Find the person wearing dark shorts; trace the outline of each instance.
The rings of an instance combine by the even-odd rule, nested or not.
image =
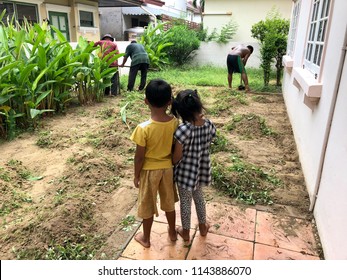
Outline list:
[[[249,46],[245,47],[244,45],[239,45],[237,46],[232,48],[231,52],[229,53],[227,57],[228,79],[228,83],[230,90],[232,87],[232,79],[233,73],[240,73],[241,75],[242,80],[244,83],[246,91],[250,91],[247,74],[245,68],[246,63],[253,51],[253,47],[249,45]]]

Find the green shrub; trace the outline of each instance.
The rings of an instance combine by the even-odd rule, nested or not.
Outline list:
[[[189,29],[184,25],[175,25],[170,29],[171,35],[170,41],[174,44],[168,48],[168,56],[171,62],[175,63],[179,65],[182,65],[188,61],[189,61],[189,57],[193,51],[198,49],[200,45],[200,41],[195,31]]]
[[[279,86],[281,85],[282,70],[283,70],[282,62],[282,58],[286,51],[287,45],[287,38],[289,30],[289,20],[281,18],[278,12],[271,11],[264,22],[263,20],[253,25],[251,30],[252,36],[260,41],[261,64],[264,74],[264,86],[268,86],[270,78],[271,70],[271,66],[273,62],[275,62],[276,72],[276,85]]]

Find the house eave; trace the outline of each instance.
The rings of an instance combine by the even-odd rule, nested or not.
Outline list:
[[[135,7],[140,6],[145,3],[144,2],[143,0],[99,0],[98,2],[100,7],[104,8],[105,7]]]
[[[138,7],[144,4],[150,4],[161,7],[162,6],[166,3],[165,2],[158,0],[98,0],[99,6],[100,7]]]

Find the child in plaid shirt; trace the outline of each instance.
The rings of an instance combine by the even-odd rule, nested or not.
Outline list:
[[[178,127],[174,135],[176,141],[173,154],[174,172],[174,178],[178,188],[180,200],[180,206],[182,226],[177,228],[178,234],[186,241],[190,240],[191,204],[193,199],[195,204],[198,218],[200,235],[204,236],[208,233],[209,226],[206,222],[206,209],[201,187],[211,184],[211,168],[209,150],[212,139],[216,136],[216,129],[213,123],[208,119],[204,118],[203,112],[204,108],[198,95],[196,90],[186,90],[179,93],[173,102],[172,107],[172,112],[176,117],[180,116],[183,122]]]

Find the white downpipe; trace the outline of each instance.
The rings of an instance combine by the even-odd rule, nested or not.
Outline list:
[[[326,152],[330,134],[332,122],[335,110],[337,97],[338,96],[339,88],[342,76],[343,69],[346,56],[347,48],[347,30],[346,28],[344,42],[341,51],[340,59],[338,69],[338,73],[332,101],[332,105],[329,113],[328,120],[327,129],[325,134],[324,139],[320,161],[317,178],[314,189],[312,201],[309,211],[313,211],[314,209],[318,194],[320,185],[321,183],[322,175],[325,159]]]
[[[148,10],[143,6],[141,6],[142,9],[149,14],[154,18],[154,22],[155,28],[157,25],[157,20],[156,15],[151,12]]]

